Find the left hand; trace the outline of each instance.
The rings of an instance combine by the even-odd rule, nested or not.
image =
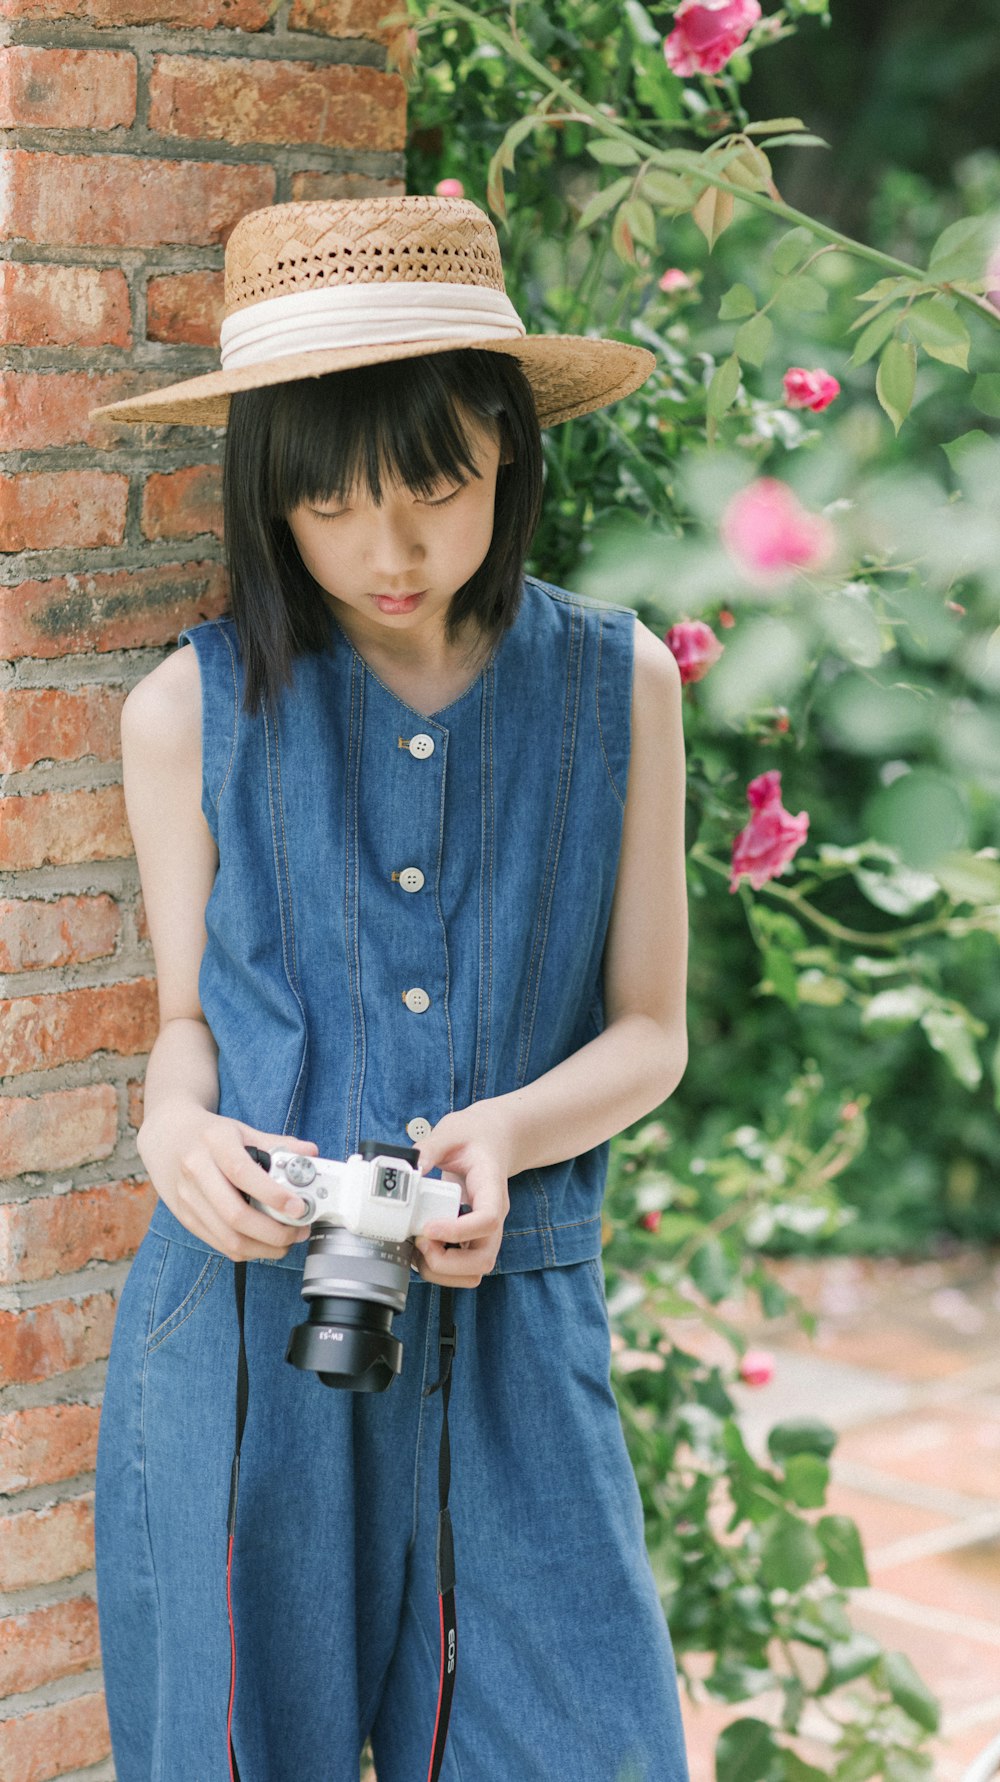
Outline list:
[[[476,1288],[496,1263],[510,1202],[508,1189],[509,1155],[505,1122],[489,1099],[445,1115],[419,1145],[419,1167],[424,1174],[436,1167],[462,1181],[464,1201],[474,1210],[453,1220],[436,1220],[414,1240],[416,1253],[414,1263],[423,1279],[444,1286]],[[461,1245],[458,1249],[445,1248],[448,1243]]]

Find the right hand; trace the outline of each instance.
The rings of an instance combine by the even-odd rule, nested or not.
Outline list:
[[[137,1148],[158,1195],[187,1230],[233,1260],[280,1259],[309,1232],[306,1228],[286,1226],[251,1207],[247,1195],[295,1217],[305,1212],[303,1200],[278,1184],[246,1153],[247,1143],[268,1151],[285,1150],[315,1156],[319,1149],[314,1142],[254,1129],[239,1119],[213,1114],[195,1104],[163,1104],[152,1118],[143,1122],[137,1137]]]

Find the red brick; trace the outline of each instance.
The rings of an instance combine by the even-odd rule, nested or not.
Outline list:
[[[0,898],[0,972],[20,972],[42,969],[57,969],[113,956],[121,936],[122,920],[120,908],[111,894],[65,895],[48,902],[38,898]]]
[[[100,1406],[83,1404],[56,1404],[17,1410],[0,1418],[0,1491],[14,1492],[33,1486],[53,1483],[95,1469]],[[0,1773],[7,1782],[9,1772],[0,1765]]]
[[[340,38],[368,38],[387,45],[399,27],[380,27],[379,21],[388,13],[402,9],[386,5],[383,0],[292,0],[288,27],[294,31],[310,32]]]
[[[29,1172],[42,1172],[70,1168],[83,1163],[108,1158],[118,1140],[118,1101],[112,1084],[96,1084],[24,1097],[8,1096],[0,1100],[0,1177],[14,1177]]]
[[[216,26],[255,32],[266,26],[276,8],[277,0],[0,0],[0,18],[27,20],[75,19],[99,27],[119,27],[131,25],[149,25],[183,29],[210,29]]]
[[[90,548],[121,543],[124,535],[128,489],[128,477],[87,470],[40,472],[0,478],[0,550],[14,552],[29,549],[50,549],[60,545]]]
[[[144,1235],[157,1197],[149,1181],[140,1179],[0,1205],[0,1284],[11,1285],[76,1272],[92,1261],[119,1261],[135,1253]]]
[[[81,1302],[69,1299],[10,1312],[0,1311],[0,1378],[7,1384],[39,1383],[108,1357],[116,1307],[116,1297],[110,1292],[92,1294]]]
[[[130,859],[134,850],[120,785],[89,790],[66,791],[0,798],[0,831],[4,836],[5,864],[8,870],[23,871],[44,865],[68,865],[99,859]]]
[[[68,445],[85,445],[107,450],[135,440],[134,428],[124,422],[113,423],[105,418],[91,420],[90,409],[100,404],[128,398],[163,383],[162,375],[125,370],[103,374],[81,371],[59,372],[7,372],[0,376],[0,450],[36,450]]]
[[[59,1678],[93,1668],[100,1663],[97,1606],[93,1598],[81,1597],[57,1603],[0,1620],[0,1696],[7,1696],[38,1688]]]
[[[6,262],[0,266],[0,340],[27,346],[51,345],[128,347],[131,343],[128,285],[123,271],[83,266]]]
[[[402,195],[406,188],[404,179],[378,179],[354,172],[332,173],[301,171],[293,174],[291,196],[294,201]]]
[[[158,1029],[156,987],[154,978],[141,978],[119,983],[72,989],[0,1000],[0,1058],[4,1058],[4,1075],[15,1075],[84,1060],[100,1051],[129,1057],[150,1051]]]
[[[223,275],[221,271],[199,271],[151,278],[147,291],[147,338],[161,342],[202,346],[218,346],[224,307]]]
[[[314,143],[357,150],[403,149],[405,142],[406,88],[399,76],[359,65],[253,61],[244,58],[163,55],[155,58],[151,83],[150,128],[174,136],[224,141],[233,145],[249,143]]]
[[[100,131],[131,126],[136,112],[137,70],[135,57],[126,51],[86,51],[21,45],[0,51],[0,127],[22,126]]]
[[[0,1773],[6,1782],[44,1782],[67,1773],[67,1767],[80,1768],[92,1766],[110,1753],[111,1745],[103,1693],[93,1693],[0,1722]]]
[[[93,1492],[36,1510],[22,1511],[0,1519],[0,1590],[8,1592],[68,1579],[94,1566],[94,1501]]]
[[[144,536],[151,540],[191,537],[206,533],[222,536],[221,487],[221,468],[217,465],[195,465],[167,473],[155,473],[147,479],[143,495],[141,526]]]
[[[120,757],[120,714],[125,695],[122,688],[93,684],[77,688],[0,688],[0,771],[20,771],[42,762],[74,761],[89,757],[106,762]]]
[[[182,628],[226,611],[229,587],[223,565],[212,561],[197,561],[154,568],[79,574],[0,589],[0,655],[6,659],[61,657],[71,653],[116,651],[124,649],[161,646],[175,641]]]
[[[273,202],[276,180],[274,167],[217,162],[171,161],[125,155],[76,156],[13,150],[0,156],[0,177],[6,205],[0,212],[0,239],[18,238],[55,245],[105,244],[135,246],[170,244],[213,245],[225,240],[242,214]]]

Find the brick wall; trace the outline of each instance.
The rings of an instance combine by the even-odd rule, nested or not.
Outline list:
[[[113,1776],[101,1687],[93,1562],[92,1499],[99,1401],[117,1297],[155,1198],[136,1152],[145,1059],[157,1031],[153,963],[121,789],[118,716],[126,691],[173,647],[179,630],[225,607],[218,506],[220,431],[91,423],[90,406],[209,368],[215,364],[224,241],[241,213],[275,200],[402,191],[406,92],[377,24],[389,1],[383,0],[151,0],[0,0],[8,45],[0,54],[0,383],[0,832],[0,1724],[2,1782]]]

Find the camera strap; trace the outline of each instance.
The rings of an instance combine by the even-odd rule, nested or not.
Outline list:
[[[450,1449],[448,1419],[452,1365],[458,1343],[454,1317],[454,1288],[440,1287],[440,1376],[425,1392],[425,1397],[442,1390],[442,1420],[438,1467],[439,1511],[436,1554],[436,1567],[441,1645],[439,1690],[428,1782],[438,1782],[442,1766],[454,1687],[457,1656],[454,1541],[448,1501],[450,1485]],[[229,1614],[231,1671],[227,1724],[230,1782],[241,1782],[232,1737],[236,1676],[236,1651],[232,1596],[232,1568],[241,1447],[248,1406],[249,1382],[244,1330],[246,1279],[246,1262],[234,1263],[234,1286],[239,1334],[234,1451],[227,1518],[227,1601]]]

